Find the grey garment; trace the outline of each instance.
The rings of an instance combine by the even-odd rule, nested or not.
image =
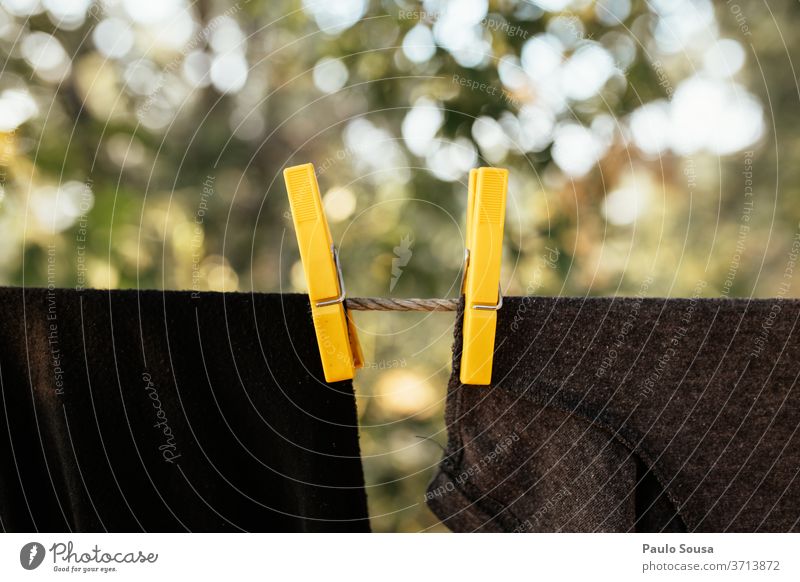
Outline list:
[[[512,297],[499,312],[492,384],[486,387],[462,386],[458,380],[461,345],[461,311],[457,319],[453,366],[447,402],[448,447],[425,497],[429,506],[453,531],[611,531],[787,532],[800,530],[800,394],[795,386],[800,368],[800,345],[796,332],[800,302],[793,300],[765,300]]]

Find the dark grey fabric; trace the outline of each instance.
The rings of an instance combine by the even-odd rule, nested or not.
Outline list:
[[[430,508],[454,531],[626,531],[783,532],[800,530],[800,395],[797,388],[800,360],[797,324],[800,301],[770,300],[508,297],[499,313],[492,386],[461,386],[458,380],[461,345],[461,313],[457,320],[453,365],[447,400],[448,446],[439,471],[425,495]]]
[[[368,531],[369,526],[358,440],[355,401],[351,382],[324,383],[307,296],[143,291],[84,291],[0,288],[0,528],[5,531]]]

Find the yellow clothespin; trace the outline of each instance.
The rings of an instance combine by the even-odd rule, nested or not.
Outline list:
[[[354,375],[354,369],[362,367],[363,359],[355,328],[344,310],[345,289],[339,264],[337,251],[334,245],[323,209],[320,193],[313,164],[309,163],[284,169],[284,177],[288,194],[302,262],[308,287],[312,313],[325,379],[329,382],[352,379]]]
[[[508,170],[484,167],[470,172],[469,181],[465,262],[465,270],[462,288],[465,298],[463,329],[463,341],[460,378],[462,384],[489,385],[491,380],[497,313],[502,305],[502,294],[499,283],[508,176]]]

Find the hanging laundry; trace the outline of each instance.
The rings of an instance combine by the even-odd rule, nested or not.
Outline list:
[[[800,300],[773,300],[508,297],[498,315],[492,382],[487,388],[459,383],[462,317],[457,318],[453,368],[447,399],[448,446],[440,467],[425,496],[429,506],[453,531],[556,532],[656,532],[667,531],[732,532],[787,532],[800,530],[800,340]]]
[[[355,401],[351,382],[324,382],[307,295],[286,295],[141,291],[85,291],[1,288],[0,297],[0,527],[6,531],[91,532],[114,531],[369,531],[369,524],[359,450]]]

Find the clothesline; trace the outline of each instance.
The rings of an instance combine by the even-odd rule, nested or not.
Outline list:
[[[346,298],[345,303],[347,309],[357,311],[418,311],[422,312],[437,311],[456,311],[459,303],[459,299],[423,299],[417,298],[401,299],[374,297],[367,298]]]

